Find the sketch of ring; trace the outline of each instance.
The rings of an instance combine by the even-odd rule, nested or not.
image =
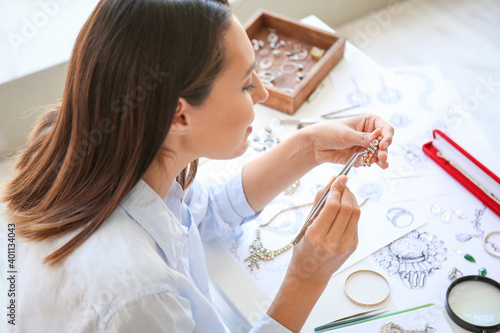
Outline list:
[[[396,207],[394,208],[388,209],[386,217],[395,227],[399,228],[403,228],[407,227],[413,223],[414,219],[414,218],[413,214],[409,211],[403,208],[401,208]]]

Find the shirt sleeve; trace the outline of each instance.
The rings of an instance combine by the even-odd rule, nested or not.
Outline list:
[[[245,195],[242,182],[242,170],[224,184],[195,181],[186,191],[184,197],[185,202],[188,206],[193,219],[199,229],[201,238],[204,241],[211,239],[218,236],[224,239],[229,237],[232,233],[238,230],[240,225],[245,221],[255,216],[256,214],[249,204]]]
[[[261,317],[257,324],[251,329],[249,333],[291,333],[291,331],[286,328],[265,313],[261,316]]]
[[[155,332],[162,332],[166,329],[172,332],[193,332],[196,326],[192,314],[189,300],[169,292],[161,293],[144,296],[120,307],[110,318],[104,318],[103,327],[98,332],[113,333]]]

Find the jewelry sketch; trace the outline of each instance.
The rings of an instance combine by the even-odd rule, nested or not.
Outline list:
[[[399,228],[405,228],[409,226],[413,223],[414,219],[414,217],[412,213],[404,208],[394,207],[395,208],[390,208],[387,212],[386,216],[389,221],[396,227]]]
[[[352,78],[352,82],[356,90],[348,95],[347,96],[347,101],[352,105],[357,105],[366,106],[370,104],[371,102],[371,98],[369,94],[362,92],[361,91],[357,82],[355,78],[353,76]]]
[[[402,70],[398,70],[393,73],[399,75],[405,75],[414,76],[419,78],[424,81],[425,85],[424,90],[420,94],[418,100],[420,106],[425,110],[429,112],[433,112],[434,110],[429,104],[427,100],[434,90],[435,89],[435,85],[432,79],[427,75],[423,73],[418,71]]]
[[[483,245],[488,253],[486,246],[491,247],[493,255],[500,254],[500,245],[498,245],[488,239],[485,239],[486,232],[481,227],[481,220],[487,208],[485,205],[481,208],[475,210],[475,219],[471,221],[472,226],[477,233],[475,234],[465,234],[467,233],[460,234],[456,234],[456,239],[460,242],[464,243],[467,242],[473,238],[483,239]]]
[[[396,128],[404,128],[410,125],[411,124],[411,120],[406,116],[401,114],[393,114],[389,119],[390,124]]]
[[[400,102],[402,98],[402,96],[401,92],[397,90],[392,88],[388,88],[385,82],[383,75],[380,75],[380,79],[382,87],[382,88],[377,95],[378,98],[382,103],[387,104],[396,104]]]
[[[361,185],[357,190],[357,194],[361,197],[370,199],[372,201],[377,199],[381,197],[383,193],[383,188],[380,184],[374,183],[369,183]]]
[[[444,246],[443,241],[438,241],[436,235],[431,235],[426,232],[420,233],[417,231],[413,231],[406,236],[395,241],[374,254],[373,259],[378,262],[381,268],[387,269],[389,275],[397,274],[406,287],[413,289],[421,289],[425,288],[428,277],[433,275],[435,270],[441,269],[441,262],[447,260],[445,255],[447,250]]]

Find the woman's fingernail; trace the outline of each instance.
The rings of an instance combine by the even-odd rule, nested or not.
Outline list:
[[[339,180],[339,182],[342,186],[346,186],[348,178],[347,176],[341,176]]]
[[[389,143],[387,142],[385,142],[382,149],[386,150],[388,147]]]

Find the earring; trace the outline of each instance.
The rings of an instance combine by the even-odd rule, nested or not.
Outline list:
[[[369,146],[365,151],[363,155],[363,166],[371,166],[371,160],[373,156],[374,156],[378,149],[379,144],[383,136],[379,136],[379,137],[372,141]]]

